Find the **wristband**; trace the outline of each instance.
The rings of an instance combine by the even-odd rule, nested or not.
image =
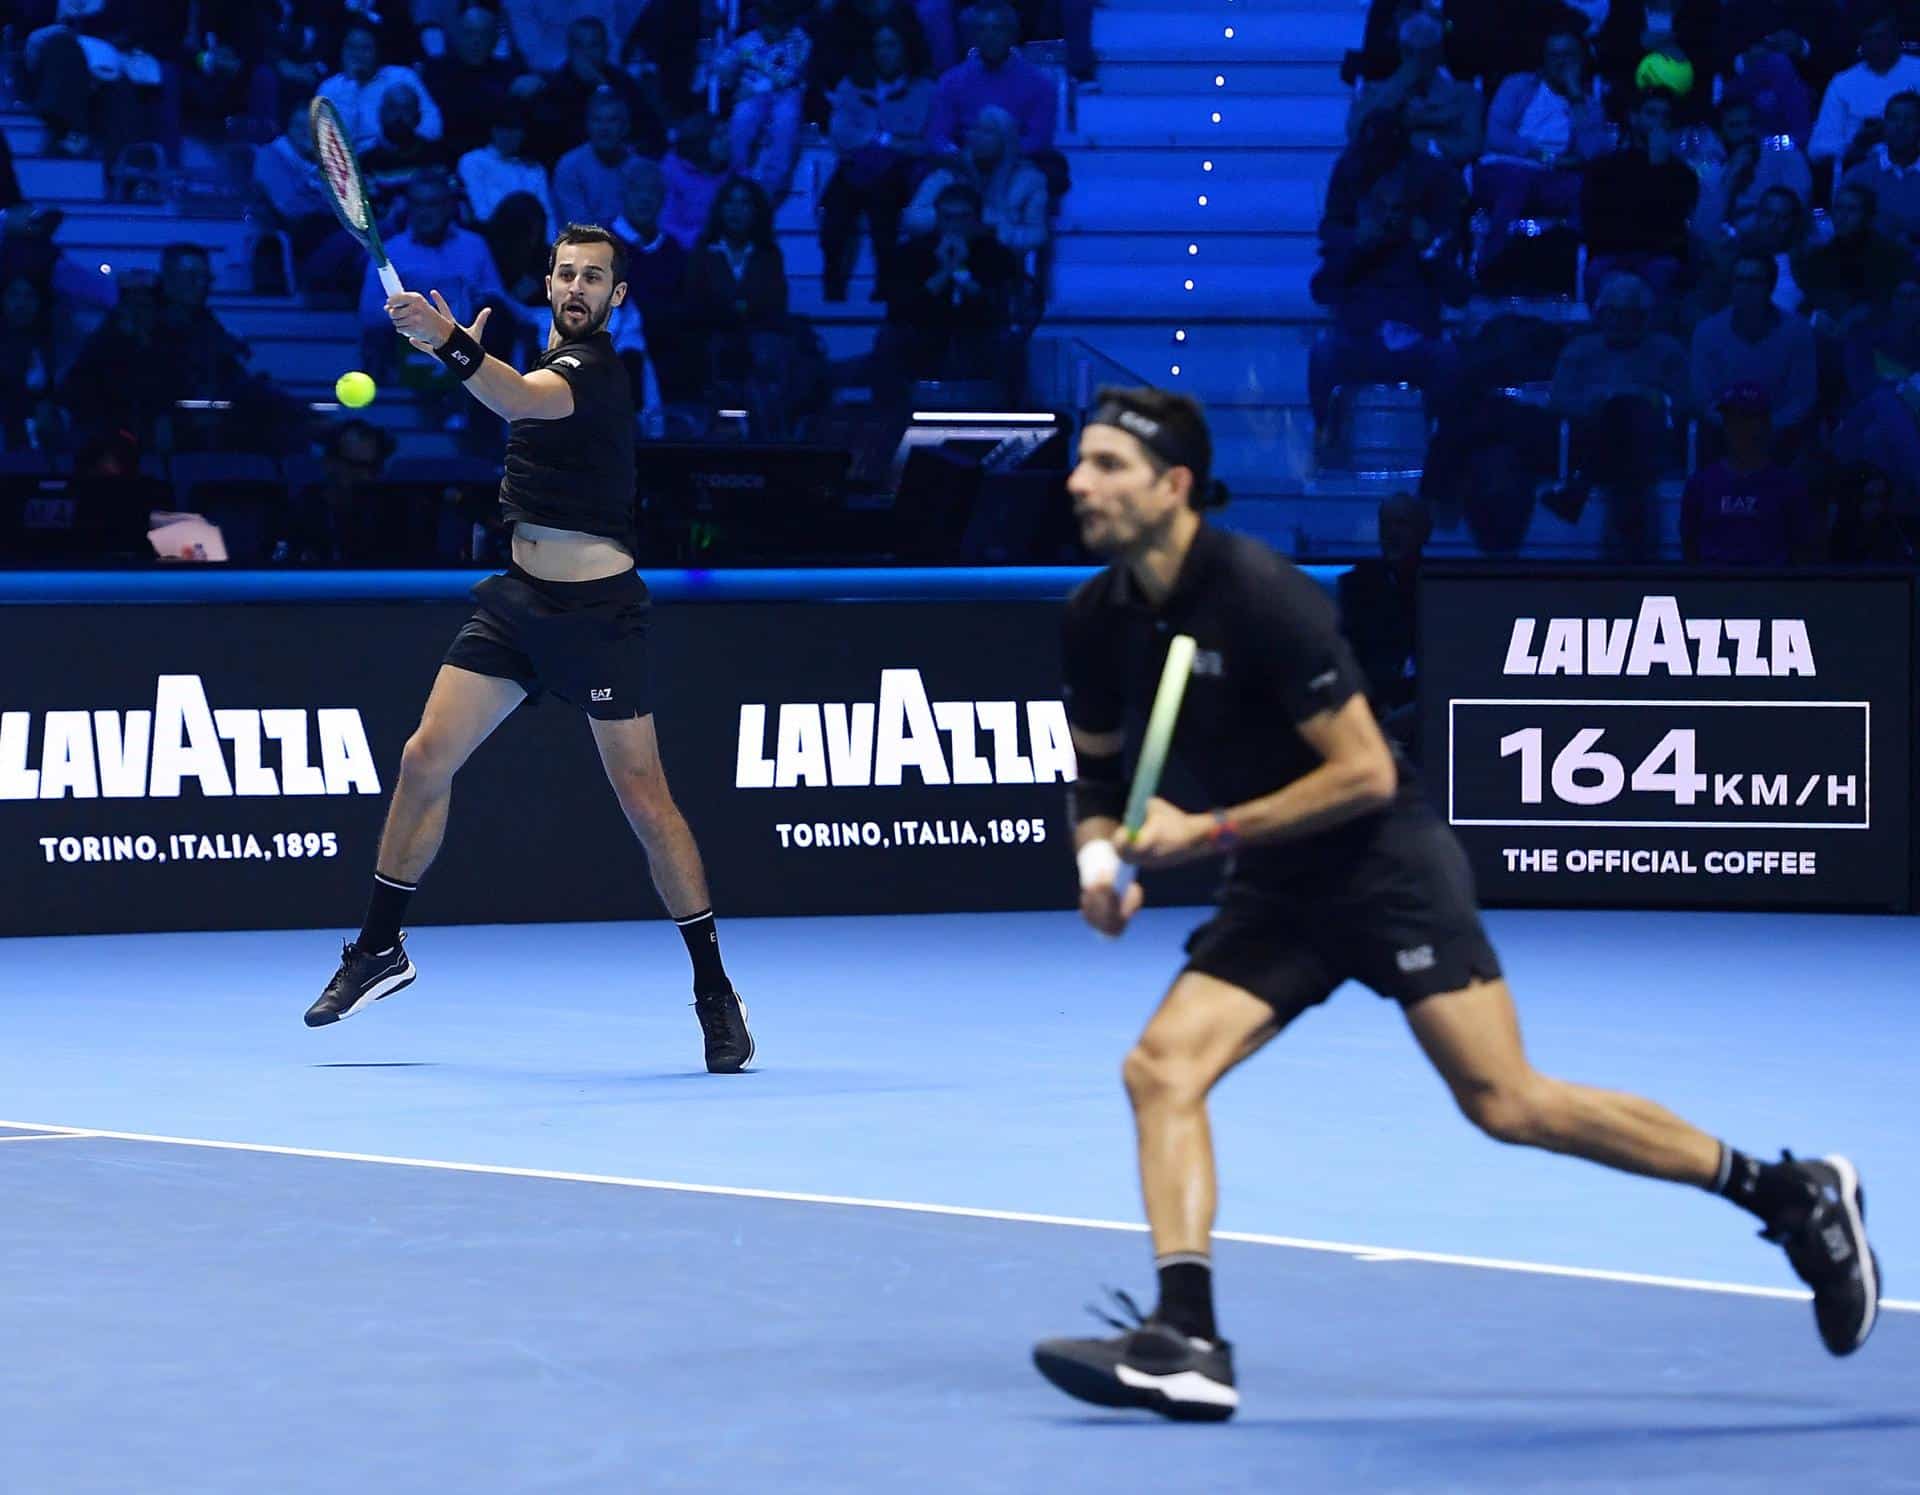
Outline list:
[[[1098,885],[1113,885],[1121,865],[1117,851],[1111,842],[1104,838],[1092,840],[1078,850],[1077,859],[1081,889],[1085,890]]]
[[[1231,852],[1239,846],[1239,837],[1226,811],[1215,809],[1212,813],[1214,823],[1209,833],[1209,846],[1217,852]]]
[[[478,372],[486,357],[485,352],[465,330],[456,325],[446,343],[434,351],[437,358],[463,383]]]

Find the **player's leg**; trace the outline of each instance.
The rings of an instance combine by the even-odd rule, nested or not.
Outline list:
[[[304,1017],[310,1028],[334,1023],[410,984],[417,975],[404,947],[401,930],[406,904],[439,848],[444,836],[453,778],[476,749],[526,697],[526,689],[516,680],[445,664],[438,673],[419,724],[404,746],[376,862],[374,886],[360,934],[344,948],[339,969]]]
[[[662,764],[652,715],[613,720],[591,719],[592,730],[607,776],[625,816],[644,849],[654,885],[683,936],[693,968],[695,1007],[702,1026],[708,1070],[718,1073],[737,1072],[750,1062],[755,1051],[745,1008],[724,968],[702,859],[694,835],[672,797]]]
[[[1144,1407],[1181,1420],[1222,1420],[1238,1405],[1230,1346],[1219,1334],[1213,1308],[1210,1238],[1218,1192],[1205,1099],[1221,1077],[1264,1045],[1297,1014],[1328,996],[1335,982],[1319,958],[1301,945],[1279,938],[1271,923],[1226,909],[1190,941],[1191,959],[1123,1064],[1123,1076],[1135,1119],[1142,1188],[1156,1255],[1158,1306],[1136,1326],[1108,1319],[1121,1333],[1112,1339],[1045,1340],[1033,1351],[1036,1368],[1061,1390],[1097,1405]],[[1120,1295],[1120,1305],[1138,1316],[1130,1298]]]
[[[1849,1353],[1863,1343],[1875,1320],[1879,1288],[1878,1269],[1864,1232],[1864,1202],[1856,1171],[1846,1158],[1768,1163],[1739,1153],[1649,1099],[1545,1076],[1533,1068],[1524,1050],[1513,999],[1505,982],[1496,978],[1416,1001],[1407,1007],[1408,1023],[1467,1118],[1496,1140],[1577,1156],[1615,1169],[1697,1186],[1723,1194],[1762,1220],[1766,1237],[1784,1246],[1797,1273],[1814,1289],[1817,1320],[1826,1346],[1837,1355]]]

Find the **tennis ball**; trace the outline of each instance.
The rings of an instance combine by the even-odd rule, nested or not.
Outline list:
[[[1636,87],[1641,91],[1663,89],[1677,96],[1689,94],[1694,82],[1694,67],[1686,57],[1671,52],[1655,51],[1647,54],[1639,63],[1635,75]]]
[[[371,403],[375,396],[377,387],[369,375],[360,371],[352,371],[342,375],[336,380],[335,393],[339,403],[350,408],[361,408]]]

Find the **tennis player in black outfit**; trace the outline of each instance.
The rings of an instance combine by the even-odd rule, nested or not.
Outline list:
[[[745,1009],[723,966],[701,856],[664,778],[652,712],[648,641],[650,598],[634,566],[634,409],[629,380],[603,326],[626,295],[623,247],[602,228],[571,224],[554,242],[546,286],[553,322],[546,350],[525,376],[480,349],[487,309],[466,329],[457,324],[439,293],[395,295],[386,306],[397,332],[441,359],[480,403],[510,422],[500,503],[514,530],[510,568],[474,588],[479,608],[455,638],[435,681],[418,728],[406,745],[377,859],[375,883],[363,929],[344,949],[340,967],[304,1019],[310,1027],[334,1023],[415,980],[400,928],[407,903],[442,842],[454,776],[480,744],[529,696],[545,691],[585,712],[614,792],[645,849],[656,888],[684,937],[694,971],[694,1004],[703,1032],[707,1068],[716,1073],[739,1072],[755,1055]]]
[[[1761,1161],[1728,1147],[1654,1103],[1541,1075],[1529,1065],[1501,965],[1481,925],[1465,855],[1379,729],[1331,604],[1308,577],[1259,542],[1209,527],[1199,511],[1213,499],[1210,434],[1195,402],[1158,389],[1106,389],[1069,484],[1084,542],[1113,563],[1072,595],[1063,622],[1069,717],[1080,768],[1074,803],[1085,921],[1118,936],[1143,902],[1138,882],[1117,897],[1113,877],[1121,859],[1148,870],[1213,856],[1227,859],[1218,912],[1186,942],[1187,961],[1122,1068],[1136,1123],[1143,1190],[1158,1267],[1159,1306],[1145,1319],[1120,1295],[1135,1321],[1113,1338],[1043,1341],[1033,1352],[1040,1372],[1065,1392],[1096,1405],[1145,1407],[1179,1419],[1229,1418],[1238,1404],[1230,1347],[1215,1324],[1209,1255],[1216,1186],[1205,1098],[1216,1081],[1350,978],[1401,1004],[1414,1035],[1467,1117],[1494,1139],[1572,1154],[1613,1168],[1714,1190],[1751,1212],[1813,1290],[1818,1332],[1836,1356],[1857,1350],[1875,1323],[1880,1277],[1865,1234],[1860,1179],[1847,1159]],[[1137,836],[1123,836],[1124,756],[1153,697],[1171,636],[1189,633],[1199,646],[1171,750],[1218,808],[1192,814],[1156,798]]]

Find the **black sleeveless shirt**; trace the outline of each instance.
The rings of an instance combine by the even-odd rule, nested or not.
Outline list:
[[[602,536],[622,545],[631,554],[636,552],[634,424],[635,415],[629,378],[605,330],[583,339],[565,342],[541,354],[533,366],[551,370],[565,379],[573,392],[573,414],[558,420],[515,420],[510,426],[499,498],[507,522],[521,521]]]

